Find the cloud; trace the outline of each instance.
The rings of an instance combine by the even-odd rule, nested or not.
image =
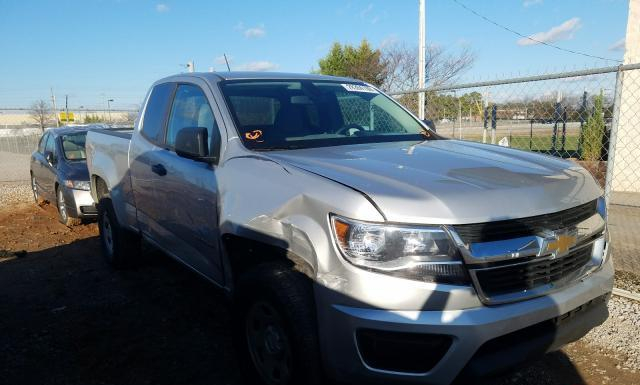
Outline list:
[[[543,0],[525,0],[523,1],[523,5],[526,9],[527,8],[531,6],[539,5],[543,3]]]
[[[374,5],[370,2],[366,7],[359,12],[359,15],[361,19],[366,21],[372,24],[377,24],[381,20],[387,17],[387,14],[385,10],[381,15],[379,12],[374,12]]]
[[[244,36],[247,38],[258,38],[263,37],[266,33],[266,29],[265,31],[264,26],[257,26],[259,27],[254,27],[244,30]]]
[[[242,71],[272,71],[277,69],[280,67],[276,64],[268,61],[254,61],[256,62],[251,62],[243,64],[237,67],[237,70]]]
[[[382,40],[380,44],[380,48],[386,48],[392,46],[400,41],[398,35],[394,33],[389,35]]]
[[[170,8],[169,7],[169,6],[163,3],[160,3],[156,5],[156,11],[160,13],[168,12]]]
[[[621,38],[609,47],[609,51],[624,51],[625,49],[625,38]]]
[[[517,44],[521,46],[536,45],[541,43],[539,42],[550,43],[562,40],[569,40],[573,38],[576,31],[582,26],[581,23],[580,18],[574,17],[557,26],[553,27],[547,31],[540,32],[530,35],[529,38],[522,38],[517,41]]]
[[[373,4],[371,3],[370,2],[367,6],[367,7],[362,10],[361,9],[360,16],[362,18],[366,18],[373,10]]]

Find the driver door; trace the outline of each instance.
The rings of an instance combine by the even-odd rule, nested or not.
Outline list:
[[[179,130],[186,127],[206,127],[209,138],[219,138],[217,121],[203,88],[195,84],[180,83],[177,87],[172,103],[167,124],[164,148],[157,151],[155,155],[157,163],[163,166],[164,172],[153,175],[153,184],[155,192],[154,210],[159,240],[165,249],[202,274],[213,280],[220,282],[223,273],[219,256],[218,206],[218,189],[215,166],[207,163],[178,156],[174,150],[176,135]]]

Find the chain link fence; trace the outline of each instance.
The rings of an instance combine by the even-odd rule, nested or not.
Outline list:
[[[11,132],[3,132],[4,130],[0,128],[0,152],[5,152],[17,154],[31,154],[36,148],[42,134],[32,134],[30,129],[22,130],[11,130]]]
[[[640,65],[636,64],[544,75],[426,88],[425,116],[434,123],[439,134],[451,138],[489,143],[571,159],[588,169],[605,191],[607,200],[616,203],[640,206]],[[419,89],[390,93],[417,115]]]

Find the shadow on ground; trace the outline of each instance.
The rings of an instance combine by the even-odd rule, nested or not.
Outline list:
[[[96,236],[29,254],[23,257],[0,262],[0,382],[11,384],[240,384],[229,328],[229,306],[223,295],[212,286],[169,259],[155,253],[148,255],[144,265],[132,270],[120,272],[107,268],[100,255]]]
[[[0,356],[2,360],[0,375],[4,383],[43,384],[240,384],[241,380],[230,334],[230,310],[228,302],[219,291],[175,262],[157,252],[147,252],[142,266],[126,271],[113,271],[107,267],[99,254],[98,238],[94,236],[0,262]],[[583,380],[565,354],[558,351],[528,367],[501,377],[473,382],[484,384],[584,384]]]

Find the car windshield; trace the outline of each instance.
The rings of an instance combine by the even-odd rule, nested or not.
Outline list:
[[[344,83],[333,81],[290,80],[230,80],[222,83],[221,88],[237,125],[241,139],[248,148],[258,150],[290,149],[364,143],[400,141],[422,141],[437,138],[435,134],[424,127],[420,122],[389,98],[372,87],[362,83]]]
[[[86,139],[86,132],[78,132],[80,133],[66,134],[61,136],[61,140],[64,156],[66,159],[71,161],[84,160],[86,159],[85,143]]]

